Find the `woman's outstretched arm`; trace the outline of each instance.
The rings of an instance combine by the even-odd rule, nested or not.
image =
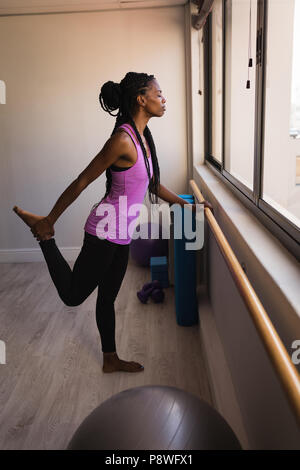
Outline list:
[[[46,217],[51,225],[54,225],[57,220],[60,216],[66,209],[69,206],[74,202],[85,188],[82,184],[78,178],[72,182],[65,190],[61,195],[50,212],[47,217]]]
[[[74,202],[85,188],[103,173],[106,169],[117,161],[121,156],[128,155],[132,149],[132,145],[130,137],[124,132],[117,132],[107,141],[102,149],[94,158],[90,163],[70,185],[65,190],[58,199],[49,214],[34,225],[31,229],[31,231],[35,237],[39,238],[49,233],[53,236],[54,232],[53,226],[62,213]]]
[[[159,197],[165,201],[171,203],[169,204],[177,203],[184,207],[184,205],[187,205],[192,206],[192,210],[195,211],[196,207],[195,204],[191,204],[186,201],[185,199],[181,198],[175,193],[170,190],[161,184],[160,185],[157,193],[158,197]],[[208,201],[204,200],[199,204],[204,204],[204,207],[209,207],[212,211],[212,206]]]

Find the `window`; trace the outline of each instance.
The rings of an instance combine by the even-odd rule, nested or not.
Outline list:
[[[255,51],[256,31],[257,27],[256,20],[257,14],[255,2],[252,2],[251,21],[250,25],[250,1],[231,0],[226,7],[225,14],[226,31],[225,42],[226,47],[225,56],[225,82],[226,86],[225,101],[225,135],[224,168],[248,188],[253,190],[253,180],[255,135],[255,104],[256,88],[255,65],[251,52]],[[252,67],[247,66],[252,58]]]
[[[264,2],[260,0],[215,0],[206,26],[208,79],[206,88],[209,96],[206,112],[207,112],[208,145],[206,151],[206,160],[219,172],[220,176],[266,225],[297,257],[300,228],[300,57],[299,53],[300,37],[300,0],[280,0]]]
[[[297,159],[300,159],[300,57],[299,53],[300,37],[300,0],[285,2],[280,1],[269,2],[267,26],[266,65],[265,114],[264,152],[263,193],[262,197],[265,202],[282,214],[296,226],[300,228],[300,185],[297,179]],[[282,21],[283,2],[284,6],[285,21]],[[281,34],[277,35],[280,28]]]
[[[222,122],[223,96],[222,63],[222,57],[223,41],[222,34],[223,30],[222,25],[222,0],[215,0],[211,15],[212,37],[211,48],[212,52],[211,57],[212,68],[214,72],[211,76],[212,103],[211,104],[211,154],[220,164],[222,161]]]

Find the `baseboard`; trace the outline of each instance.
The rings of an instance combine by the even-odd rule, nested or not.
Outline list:
[[[36,262],[40,262],[45,261],[43,254],[40,247],[35,248],[11,249],[0,249],[0,263],[13,263]],[[67,261],[75,261],[80,251],[81,247],[59,247],[62,254]]]

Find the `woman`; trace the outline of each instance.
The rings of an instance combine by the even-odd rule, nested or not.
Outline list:
[[[103,356],[103,372],[123,371],[137,372],[145,369],[140,363],[120,359],[117,355],[115,341],[115,315],[114,304],[126,271],[131,237],[126,232],[121,235],[121,228],[117,225],[114,230],[110,229],[106,231],[99,229],[103,214],[99,216],[99,209],[104,208],[103,204],[109,204],[114,208],[116,216],[120,214],[124,223],[124,210],[120,210],[119,195],[126,196],[130,204],[138,203],[142,204],[148,187],[150,202],[158,203],[158,197],[170,203],[187,204],[186,201],[160,184],[160,172],[154,142],[147,124],[150,118],[164,116],[166,102],[155,76],[142,73],[129,72],[119,84],[109,81],[102,86],[99,98],[102,108],[110,114],[117,117],[114,129],[111,136],[102,149],[78,177],[68,187],[59,198],[50,213],[45,217],[22,210],[16,206],[13,209],[31,229],[33,234],[39,242],[52,279],[63,302],[69,306],[79,305],[98,287],[98,293],[96,305],[96,320],[101,339]],[[54,238],[54,224],[62,213],[80,194],[86,187],[102,174],[106,169],[106,192],[102,200],[93,207],[85,223],[83,245],[72,270],[59,251]],[[130,217],[126,211],[125,216],[129,222]],[[111,113],[119,108],[117,115]],[[205,200],[204,205],[211,207]]]

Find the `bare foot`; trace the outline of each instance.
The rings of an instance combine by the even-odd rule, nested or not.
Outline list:
[[[35,223],[44,218],[43,216],[39,216],[33,213],[21,209],[17,206],[14,206],[13,209],[14,212],[31,228]],[[50,235],[45,235],[45,237],[43,237],[43,240],[47,240],[53,237]]]
[[[144,367],[140,364],[136,362],[130,361],[125,361],[118,358],[117,353],[104,353],[103,356],[103,372],[108,373],[116,371],[137,372],[143,371]]]

